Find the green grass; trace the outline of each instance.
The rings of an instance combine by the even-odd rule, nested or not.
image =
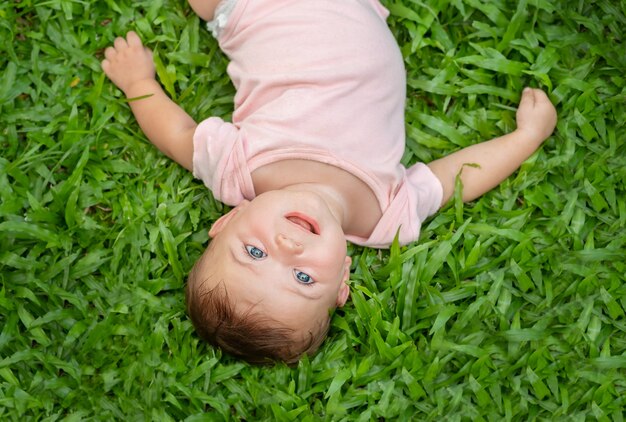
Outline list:
[[[561,116],[556,133],[514,176],[473,204],[456,203],[424,224],[421,242],[386,252],[353,247],[352,301],[334,317],[329,339],[318,354],[294,367],[255,368],[232,359],[198,340],[184,312],[183,289],[186,274],[206,244],[208,226],[225,210],[193,176],[158,153],[142,135],[119,91],[106,81],[98,65],[103,50],[116,36],[134,28],[157,53],[159,77],[170,94],[198,120],[213,114],[229,118],[234,91],[225,73],[226,60],[183,0],[140,1],[10,0],[0,4],[0,416],[2,420],[346,420],[588,420],[621,421],[626,407],[626,49],[624,44],[625,0],[492,0],[386,0],[392,11],[390,25],[405,55],[409,83],[406,162],[427,161],[463,146],[510,131],[521,87],[529,85],[547,89]]]

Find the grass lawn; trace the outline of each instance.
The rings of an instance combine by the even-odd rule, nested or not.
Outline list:
[[[402,48],[408,73],[407,144],[405,162],[429,161],[457,148],[502,134],[514,127],[514,112],[522,87],[529,85],[547,89],[560,115],[556,134],[508,180],[478,201],[464,205],[457,201],[424,224],[420,242],[385,252],[353,247],[352,300],[334,316],[329,338],[318,354],[292,367],[255,368],[229,357],[199,341],[184,311],[183,288],[187,273],[207,243],[207,227],[226,210],[192,175],[160,154],[143,136],[120,92],[105,78],[98,65],[104,48],[127,30],[134,29],[155,52],[158,74],[168,93],[198,120],[214,115],[230,118],[234,91],[225,72],[226,62],[213,39],[183,0],[47,0],[6,0],[0,4],[0,420],[306,420],[588,420],[621,421],[626,408],[626,96],[626,0],[388,0],[391,27]]]

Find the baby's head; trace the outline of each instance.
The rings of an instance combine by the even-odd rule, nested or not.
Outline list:
[[[214,223],[209,233],[213,240],[190,274],[186,294],[189,315],[200,336],[226,351],[251,362],[260,363],[278,359],[293,364],[302,354],[314,352],[324,339],[329,323],[331,310],[345,303],[349,294],[348,280],[351,260],[346,255],[346,240],[341,227],[324,201],[314,193],[302,191],[276,190],[259,195],[251,202],[245,201]]]

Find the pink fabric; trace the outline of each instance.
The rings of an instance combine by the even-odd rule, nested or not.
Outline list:
[[[353,243],[374,247],[388,247],[400,227],[400,243],[405,244],[418,239],[422,220],[438,210],[442,196],[441,183],[425,164],[417,164],[407,169],[399,163],[405,147],[404,128],[405,75],[402,56],[385,22],[388,12],[377,0],[239,0],[218,40],[221,48],[230,59],[228,72],[237,90],[232,124],[215,117],[201,122],[194,136],[194,175],[202,180],[218,199],[230,205],[256,196],[250,173],[263,165],[286,159],[309,159],[333,165],[350,172],[365,182],[376,195],[384,215],[368,239],[346,236]]]

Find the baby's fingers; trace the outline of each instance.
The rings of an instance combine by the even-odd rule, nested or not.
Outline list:
[[[550,102],[548,96],[543,90],[539,89],[532,89],[533,92],[535,103],[541,103]]]
[[[133,31],[129,31],[127,34],[126,38],[129,46],[135,46],[140,47],[142,46],[142,42],[139,36]]]
[[[523,90],[522,97],[520,102],[520,106],[524,105],[524,106],[528,107],[533,107],[540,99],[541,94],[545,95],[542,90],[541,90],[528,87]]]
[[[532,138],[538,141],[543,141],[553,132],[557,118],[555,109],[550,100],[545,92],[539,89],[526,88],[523,92],[519,107],[516,116],[518,129],[523,130],[532,135]]]
[[[533,89],[529,88],[525,88],[522,93],[522,96],[518,108],[518,114],[522,113],[523,114],[532,112],[535,107],[535,93]]]
[[[114,48],[112,47],[107,47],[104,52],[105,58],[110,61],[113,59],[116,54],[116,52]]]
[[[128,45],[126,41],[123,37],[117,37],[114,41],[114,45],[115,49],[120,50],[126,48]]]
[[[528,87],[525,87],[522,93],[522,99],[527,98],[534,99],[534,91],[532,88]]]
[[[532,105],[536,106],[542,103],[551,103],[547,94],[541,89],[525,88],[522,95],[522,101],[526,100],[526,101],[531,103]]]
[[[537,89],[532,89],[533,105],[532,110],[536,113],[540,113],[552,119],[552,115],[556,116],[556,111],[551,101],[548,96],[543,90]]]

